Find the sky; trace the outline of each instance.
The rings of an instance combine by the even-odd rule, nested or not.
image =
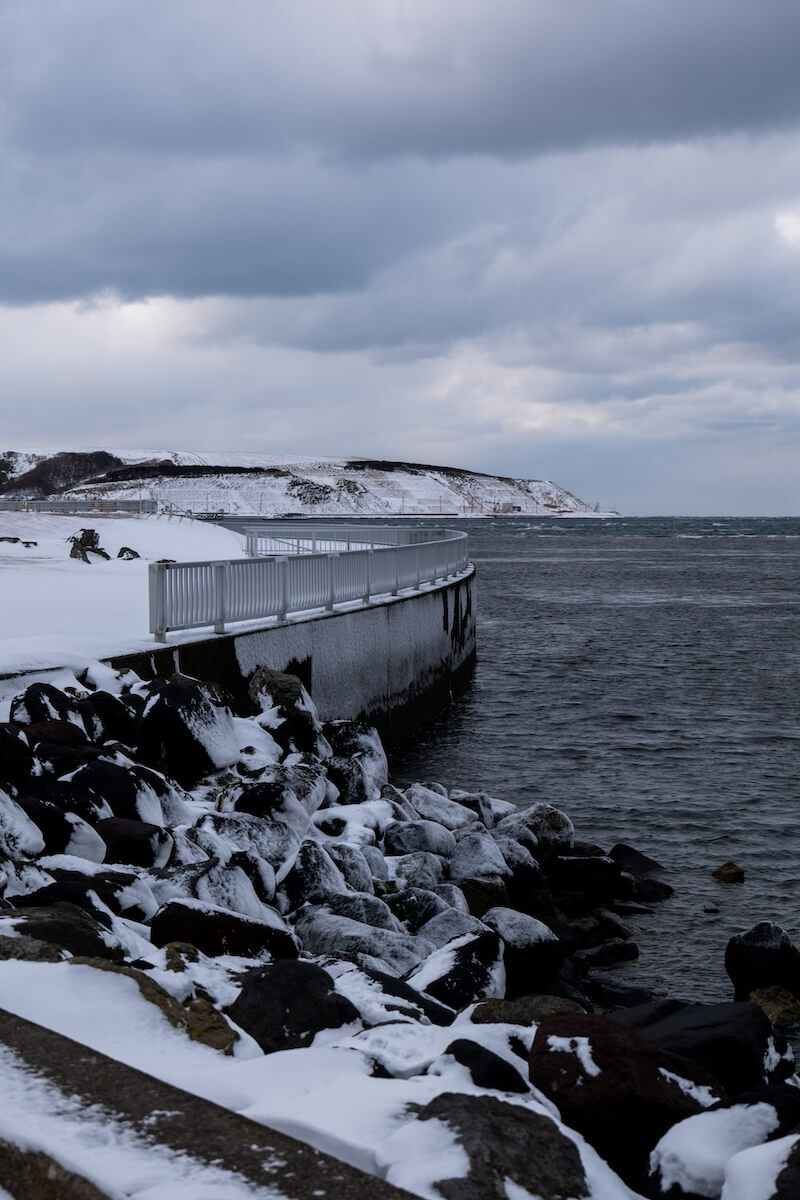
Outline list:
[[[799,514],[800,510],[800,7],[795,0],[351,0],[138,0],[134,5],[92,0],[0,0],[0,447],[215,449],[407,459],[556,481],[589,502],[631,513]]]

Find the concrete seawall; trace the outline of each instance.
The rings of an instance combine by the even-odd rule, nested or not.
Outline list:
[[[297,674],[308,688],[323,719],[364,718],[375,724],[388,744],[400,741],[441,709],[470,678],[475,658],[475,568],[459,578],[408,595],[252,630],[212,636],[109,659],[116,667],[130,667],[144,679],[179,671],[224,687],[240,705],[247,706],[246,680],[259,666]]]

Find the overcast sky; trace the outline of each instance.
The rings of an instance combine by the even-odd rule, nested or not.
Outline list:
[[[0,0],[0,384],[3,448],[33,446],[232,450],[407,458],[556,481],[587,500],[632,513],[800,514],[800,5],[792,0],[218,0]]]

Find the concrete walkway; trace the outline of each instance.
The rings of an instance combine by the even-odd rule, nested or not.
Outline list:
[[[78,1110],[92,1107],[95,1124],[99,1108],[103,1119],[143,1145],[164,1148],[185,1164],[187,1157],[199,1165],[226,1171],[246,1187],[252,1185],[252,1196],[288,1200],[407,1200],[410,1194],[282,1134],[111,1059],[54,1032],[0,1009],[0,1057],[13,1067],[42,1080],[64,1096],[79,1100]],[[36,1125],[32,1122],[28,1147],[0,1137],[0,1188],[4,1188],[17,1200],[103,1200],[128,1193],[117,1186],[106,1192],[75,1171],[75,1155],[68,1155],[66,1163],[57,1161],[36,1138]],[[87,1164],[86,1175],[98,1179]]]

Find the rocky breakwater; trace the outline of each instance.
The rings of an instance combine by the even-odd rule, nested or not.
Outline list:
[[[45,971],[82,968],[81,979],[122,977],[136,984],[138,998],[186,1042],[216,1056],[233,1081],[237,1105],[421,1196],[628,1200],[632,1195],[753,1200],[753,1179],[763,1200],[796,1198],[800,1098],[791,1053],[759,1007],[743,998],[726,1005],[695,1005],[622,988],[603,969],[635,955],[636,918],[669,893],[656,864],[626,845],[604,850],[577,840],[569,817],[545,803],[521,809],[484,793],[418,784],[401,791],[389,784],[385,754],[374,731],[349,721],[321,725],[308,695],[295,677],[260,670],[249,681],[250,712],[236,715],[224,696],[184,675],[147,682],[97,666],[70,692],[36,682],[15,698],[0,731],[0,1005],[15,967]],[[764,983],[763,953],[748,977]],[[784,946],[784,984],[795,966]],[[169,1054],[158,1069],[170,1079]]]

